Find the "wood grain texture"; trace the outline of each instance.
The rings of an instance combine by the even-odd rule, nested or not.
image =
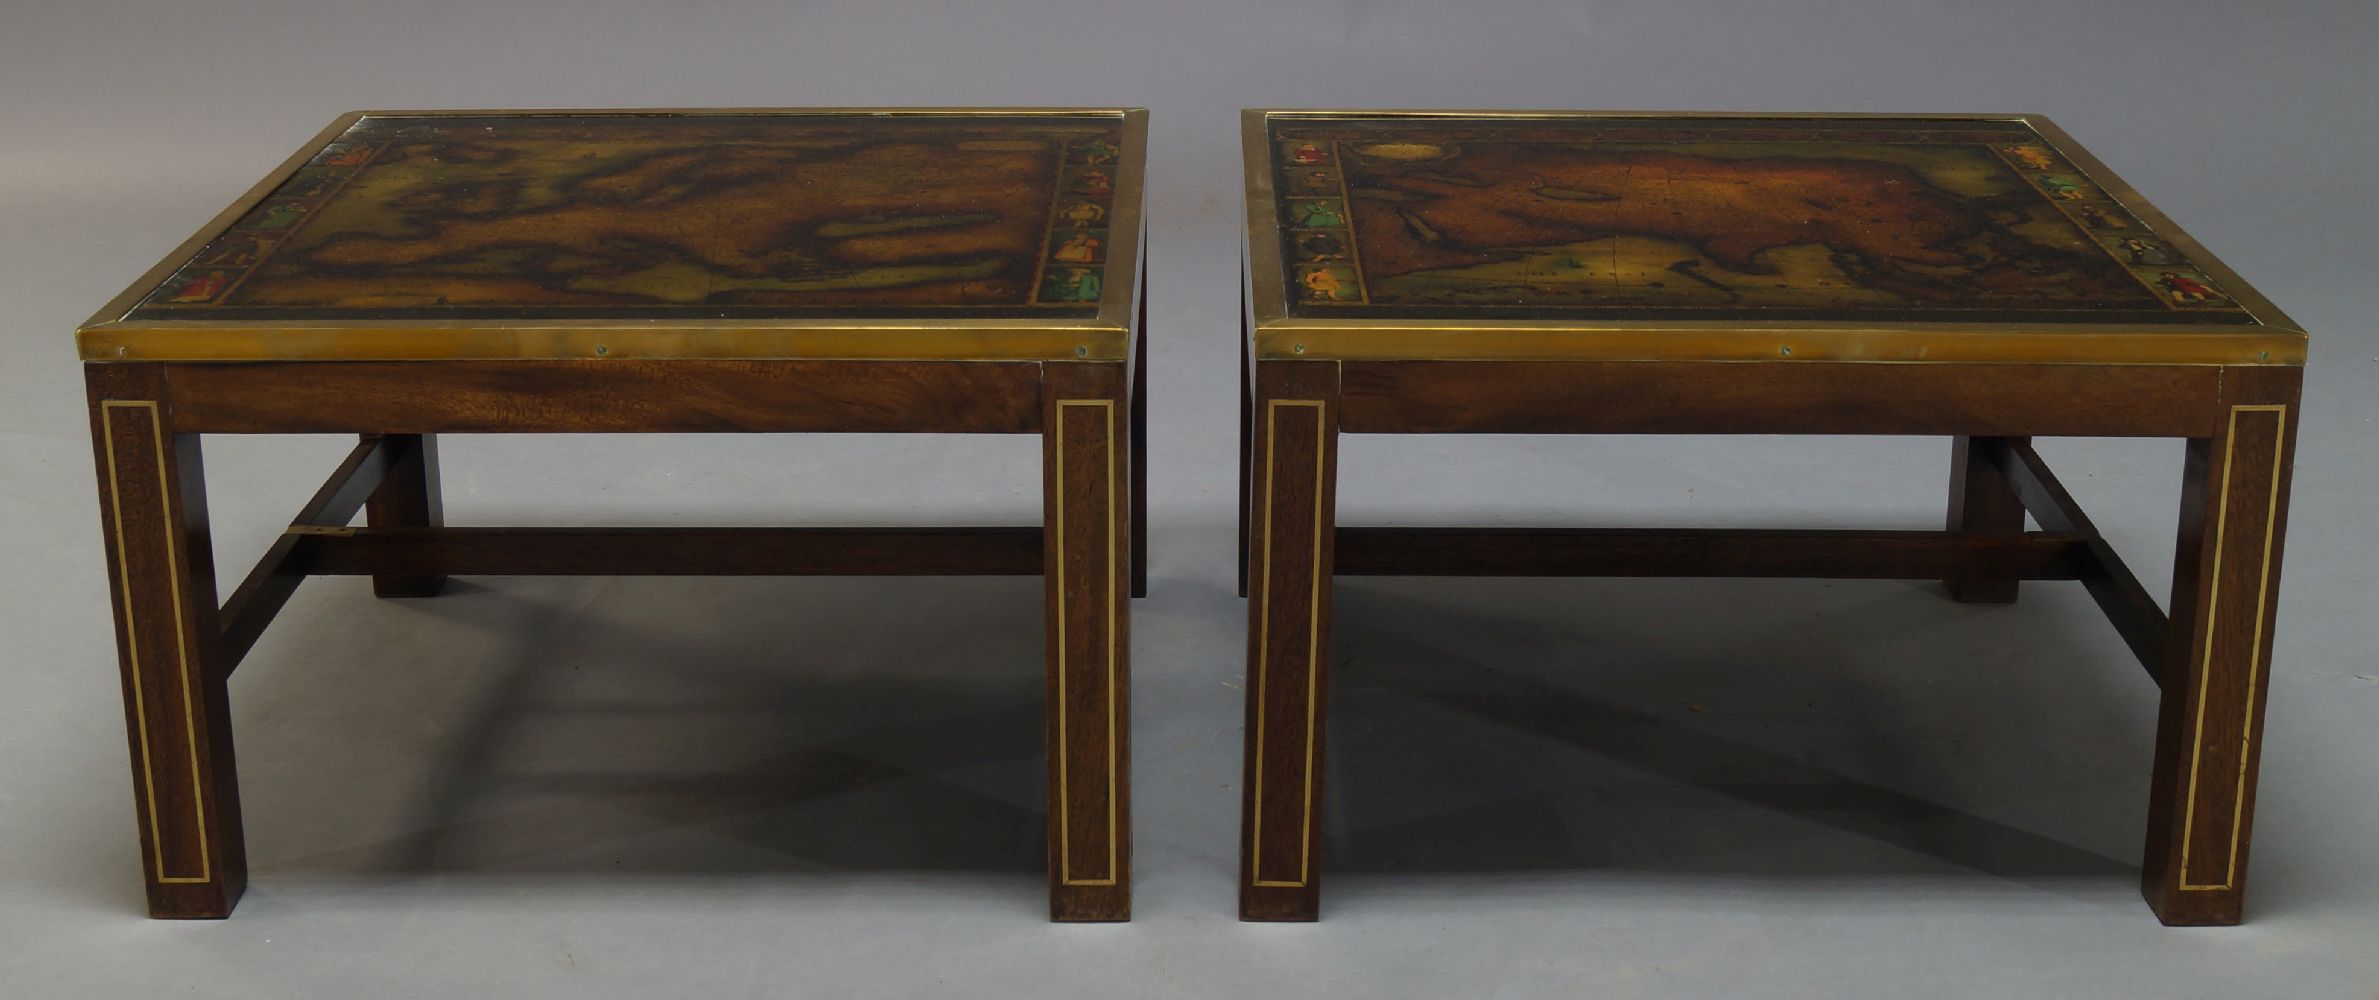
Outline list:
[[[1130,451],[1131,597],[1144,598],[1148,593],[1148,437],[1147,416],[1148,346],[1146,284],[1144,279],[1139,293],[1138,322],[1134,335],[1134,354],[1132,364],[1130,426]]]
[[[443,508],[436,437],[432,435],[396,435],[386,438],[394,460],[380,488],[372,494],[366,506],[367,525],[380,528],[434,528],[443,524]],[[417,598],[435,596],[443,587],[447,577],[439,574],[383,574],[373,577],[374,595],[384,598]]]
[[[165,377],[156,365],[86,366],[104,542],[115,616],[149,914],[159,918],[216,918],[227,916],[246,885],[246,862],[217,608],[202,460],[196,436],[178,432],[170,409],[160,404]]]
[[[2050,531],[2071,532],[2085,539],[2087,551],[2081,582],[2151,676],[2161,685],[2167,664],[2169,619],[2155,597],[2148,592],[2028,441],[2016,441],[1992,453],[2004,481],[2009,482],[2030,514]]]
[[[2213,432],[2213,417],[2201,403],[2216,392],[2220,368],[2201,366],[2095,366],[1761,362],[1344,361],[1344,430],[1350,433],[1701,433],[2154,436],[2203,436]]]
[[[1250,356],[1251,347],[1246,316],[1246,292],[1243,285],[1241,299],[1240,354],[1238,368],[1240,395],[1238,438],[1238,536],[1237,595],[1242,598],[1247,597],[1251,531],[1251,467],[1253,391],[1253,375]]]
[[[1042,572],[1042,540],[1039,528],[599,528],[449,527],[441,528],[371,528],[298,535],[290,563],[304,574],[426,577],[452,575],[815,576],[967,576],[1036,575]]]
[[[595,361],[465,361],[182,364],[170,368],[170,404],[183,426],[195,433],[760,432],[1038,433],[1039,362],[601,360]]]
[[[1129,700],[1130,518],[1129,448],[1131,407],[1126,366],[1113,363],[1059,363],[1048,366],[1043,416],[1045,511],[1043,555],[1047,610],[1049,886],[1052,919],[1064,921],[1118,921],[1130,918]]]
[[[1972,536],[1926,531],[1760,529],[1654,529],[1390,528],[1337,528],[1335,570],[1338,575],[1601,577],[1771,577],[1859,579],[1929,579],[1957,571],[2007,579],[2078,579],[2088,561],[2087,538],[2063,533]]]
[[[2170,644],[2154,759],[2143,893],[2166,924],[2234,924],[2241,920],[2275,616],[2301,373],[2293,369],[2234,369],[2227,371],[2218,432],[2188,443],[2176,562]]]
[[[1052,724],[1064,725],[1052,844],[1074,845],[1053,855],[1052,915],[1064,920],[1129,918],[1128,597],[1134,563],[1133,399],[1126,362],[1060,363],[1045,396],[1040,362],[682,361],[656,362],[87,363],[110,559],[151,910],[158,916],[228,916],[246,879],[225,678],[307,574],[374,575],[383,594],[429,594],[446,574],[1027,575],[1067,567],[1049,616],[1053,654]],[[434,436],[446,432],[862,431],[1040,433],[1047,427],[1051,456],[1070,455],[1072,472],[1051,477],[1052,497],[1067,496],[1074,514],[1037,527],[878,529],[457,528],[443,526]],[[354,432],[364,437],[222,609],[216,607],[198,445],[198,433]],[[1103,423],[1084,425],[1082,405],[1095,402]],[[1063,412],[1073,433],[1059,436],[1049,418]],[[360,509],[370,524],[348,525]]]
[[[298,553],[301,540],[309,536],[287,531],[277,539],[223,604],[220,615],[224,648],[222,669],[228,674],[235,669],[310,571]],[[291,521],[293,527],[324,527],[346,525],[380,489],[391,469],[399,463],[401,451],[386,438],[366,434]]]
[[[2236,924],[2242,911],[2301,369],[2264,365],[2240,367],[1610,362],[1289,361],[1257,360],[1250,449],[1251,665],[1289,654],[1278,629],[1306,606],[1281,607],[1278,529],[1301,530],[1316,517],[1284,519],[1266,505],[1313,496],[1276,477],[1275,384],[1293,372],[1342,371],[1339,431],[1385,433],[1809,433],[1956,435],[1947,530],[1942,532],[1588,529],[1320,528],[1334,573],[1440,575],[1836,576],[1944,579],[1962,597],[2010,598],[2019,579],[2080,580],[2163,690],[2143,886],[2153,910],[2168,924]],[[2178,436],[2189,440],[2171,614],[2160,608],[2029,443],[2034,435]],[[1248,804],[1243,824],[1242,917],[1310,920],[1318,911],[1318,885],[1306,870],[1279,877],[1270,859],[1289,849],[1280,826],[1318,813],[1318,789],[1294,811],[1263,789],[1298,778],[1270,748],[1304,735],[1279,719],[1284,696],[1263,667],[1250,666]],[[1311,601],[1311,635],[1327,650],[1327,580]],[[1312,686],[1317,737],[1326,672]],[[2027,514],[2044,530],[2024,531]]]
[[[1951,532],[1981,536],[2019,536],[2025,529],[2026,517],[2023,505],[2005,479],[1995,458],[2018,439],[1953,437],[1946,529]],[[1943,579],[1951,598],[1964,603],[2013,603],[2018,597],[2018,580],[1967,571]]]
[[[1322,770],[1331,642],[1329,630],[1334,552],[1336,445],[1340,404],[1336,363],[1265,362],[1257,366],[1254,402],[1253,533],[1243,788],[1240,912],[1242,920],[1316,920],[1321,882]]]

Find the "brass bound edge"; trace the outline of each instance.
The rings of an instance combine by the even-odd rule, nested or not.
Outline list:
[[[465,109],[422,111],[357,111],[340,116],[77,329],[78,354],[86,362],[219,361],[682,359],[1023,360],[1126,361],[1135,315],[1145,198],[1147,111],[1133,108],[729,108],[725,109]],[[1112,230],[1135,238],[1111,242],[1103,272],[1104,294],[1097,317],[1079,320],[929,318],[863,319],[598,320],[303,320],[125,320],[142,299],[301,169],[321,149],[365,118],[526,116],[778,115],[873,117],[965,116],[1008,117],[1108,117],[1120,119],[1124,149],[1116,162]]]
[[[117,559],[125,640],[124,654],[128,663],[143,797],[154,878],[159,884],[205,884],[213,881],[207,835],[206,800],[200,777],[197,712],[180,585],[182,554],[174,540],[181,528],[171,502],[172,493],[165,453],[167,439],[156,400],[102,400],[101,430],[107,464],[111,533]],[[174,613],[174,643],[188,766],[191,773],[190,805],[199,861],[197,875],[167,874],[147,704],[128,543],[123,526],[121,457],[115,447],[115,414],[120,410],[145,410],[154,456],[163,521],[167,528],[167,582]]]
[[[1640,111],[1248,109],[1241,112],[1249,307],[1254,353],[1260,359],[1333,360],[1824,361],[1906,363],[1969,362],[2071,364],[2303,365],[2308,339],[2297,324],[2046,117],[2035,114],[1906,114]],[[1758,324],[1735,321],[1634,321],[1338,319],[1291,317],[1279,239],[1269,126],[1275,119],[1314,122],[1392,118],[1420,120],[1481,117],[1548,120],[1588,118],[1834,120],[1878,119],[2021,123],[2032,130],[2229,292],[2262,325],[2213,328],[2163,325],[1809,321]]]

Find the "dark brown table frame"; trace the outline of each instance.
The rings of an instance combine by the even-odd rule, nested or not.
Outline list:
[[[2301,379],[2298,365],[2057,364],[1647,361],[1261,360],[1249,364],[1242,409],[1242,585],[1251,593],[1240,901],[1244,920],[1311,920],[1318,916],[1332,581],[1336,575],[1940,578],[1958,601],[2010,603],[2021,580],[2080,580],[2162,690],[2141,886],[2165,924],[2228,924],[2240,921]],[[1338,527],[1334,515],[1337,443],[1340,433],[1783,434],[1951,435],[1954,439],[1945,531],[1548,530]],[[2173,437],[2187,440],[2169,615],[2124,564],[2030,444],[2033,436]]]
[[[1128,599],[1146,593],[1145,506],[1145,340],[1136,333],[1130,361],[612,360],[215,362],[86,362],[85,367],[149,906],[154,917],[227,917],[245,887],[247,872],[230,724],[228,679],[302,579],[316,575],[371,575],[379,597],[434,596],[448,574],[787,575],[1042,575],[1047,582],[1049,895],[1054,920],[1125,920],[1130,910]],[[1040,527],[742,529],[445,527],[441,513],[436,437],[439,433],[888,432],[1040,434],[1043,441],[1044,518]],[[361,440],[241,583],[218,605],[200,445],[203,434],[355,433]],[[347,526],[360,509],[367,526]]]

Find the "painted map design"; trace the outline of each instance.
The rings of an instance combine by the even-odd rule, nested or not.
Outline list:
[[[158,318],[655,315],[715,316],[968,310],[970,315],[1089,315],[1100,301],[1120,135],[1113,118],[873,118],[815,115],[556,116],[367,118],[320,150],[304,167],[203,250],[133,313]]]
[[[2253,322],[2214,282],[2020,121],[1547,120],[1274,121],[1271,136],[1286,282],[1294,314],[1534,316],[1573,313],[1612,317],[1830,317],[1849,313],[1879,318]]]

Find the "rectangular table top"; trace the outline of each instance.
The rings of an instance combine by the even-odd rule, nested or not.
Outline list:
[[[1807,116],[1739,114],[1247,111],[1245,121],[1251,303],[1256,348],[1262,357],[1946,361],[2301,364],[2305,338],[2293,323],[2052,124],[2036,116]]]
[[[341,119],[77,332],[86,360],[390,359],[644,357],[1124,358],[1140,257],[1146,113],[1134,110],[363,111]]]

